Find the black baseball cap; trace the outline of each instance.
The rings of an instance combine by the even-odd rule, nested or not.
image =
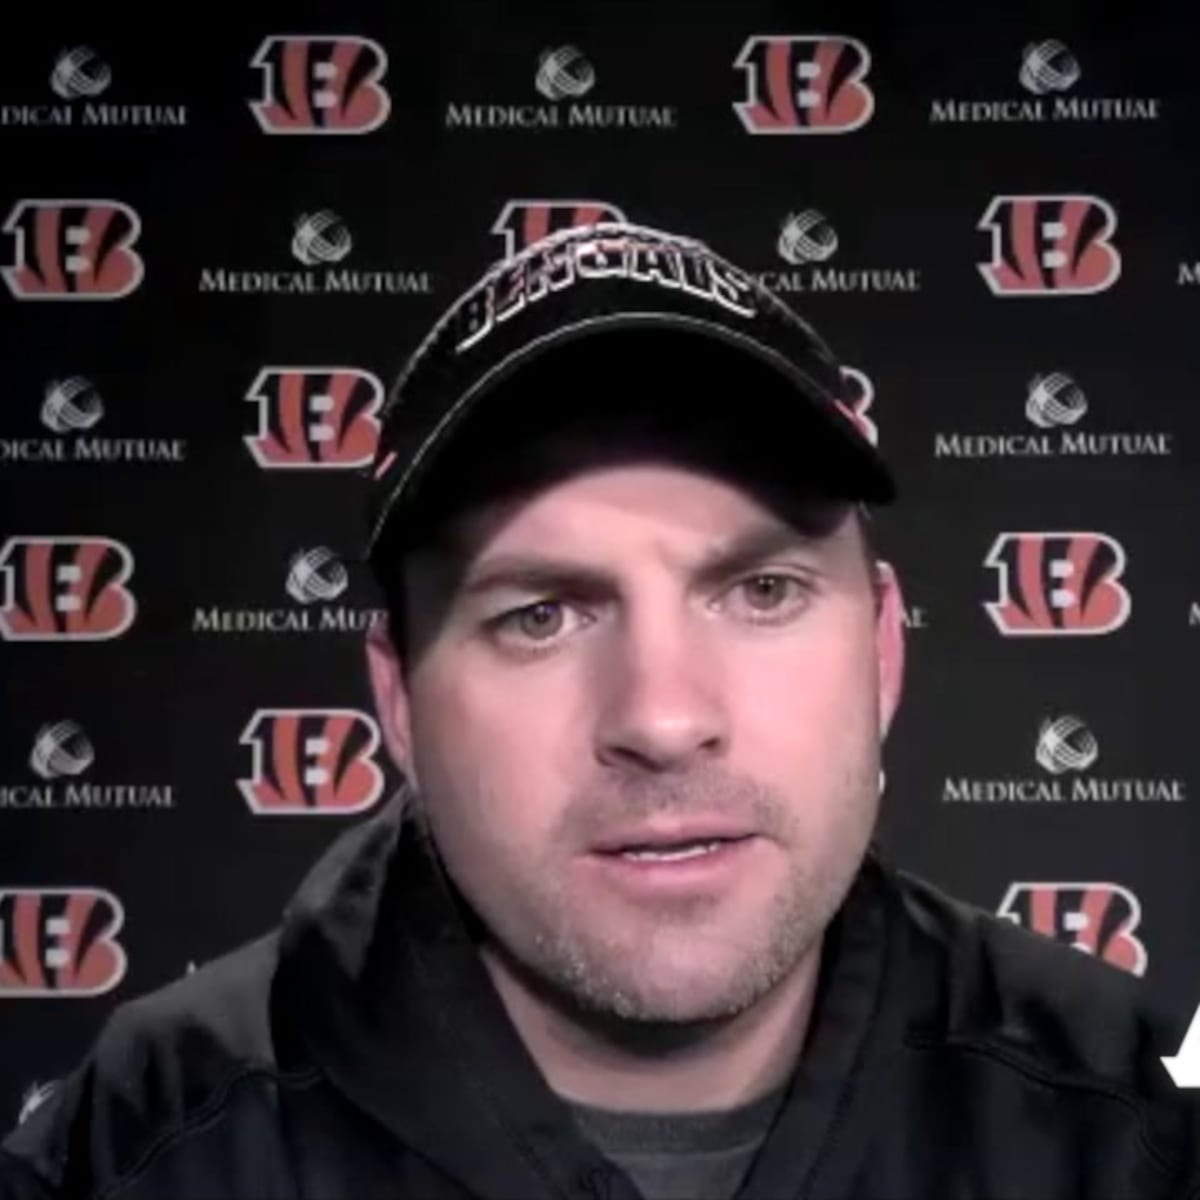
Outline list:
[[[373,557],[386,529],[391,545],[406,541],[405,525],[420,520],[420,499],[443,463],[455,464],[454,450],[482,428],[491,453],[505,455],[501,419],[531,390],[562,411],[577,405],[675,409],[667,421],[689,422],[688,413],[670,387],[637,388],[637,362],[683,362],[713,382],[708,414],[719,408],[731,442],[753,433],[778,446],[804,448],[795,471],[818,469],[841,497],[864,504],[887,504],[895,498],[894,478],[849,403],[845,378],[829,347],[803,319],[757,281],[696,239],[628,223],[602,223],[554,233],[493,266],[444,313],[406,364],[381,413],[381,432],[368,486],[367,558]],[[628,364],[625,388],[587,386],[618,363]]]

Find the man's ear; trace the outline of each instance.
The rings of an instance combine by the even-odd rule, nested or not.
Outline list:
[[[881,560],[876,562],[877,584],[876,649],[879,683],[879,716],[881,737],[885,739],[899,704],[903,685],[905,654],[904,602],[898,577],[892,565]]]
[[[388,751],[396,766],[407,776],[412,777],[410,705],[405,674],[390,632],[389,618],[385,615],[369,628],[365,641],[368,672],[382,734]]]

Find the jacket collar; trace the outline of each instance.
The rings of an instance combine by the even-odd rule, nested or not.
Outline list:
[[[514,1028],[476,951],[458,894],[413,822],[395,804],[344,834],[314,867],[285,915],[275,1001],[288,1037],[297,1037],[334,1085],[411,1149],[432,1160],[480,1200],[511,1200],[512,1196],[637,1200],[636,1190],[581,1136],[565,1104],[551,1091]],[[828,931],[808,1038],[782,1108],[740,1194],[745,1199],[807,1195],[818,1178],[847,1169],[838,1165],[853,1145],[844,1133],[858,1124],[876,1084],[870,1081],[874,1064],[898,1041],[898,1005],[887,1003],[897,910],[890,873],[872,852]]]

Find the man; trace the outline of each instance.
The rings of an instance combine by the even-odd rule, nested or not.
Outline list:
[[[841,372],[812,329],[703,244],[635,226],[607,225],[557,234],[493,269],[445,315],[413,357],[388,405],[371,490],[370,550],[392,617],[368,639],[369,669],[382,726],[408,786],[387,811],[345,833],[311,873],[277,932],[114,1014],[84,1065],[3,1144],[3,1197],[395,1197],[425,1200],[672,1200],[1154,1198],[1200,1196],[1196,1116],[1167,1079],[1136,979],[961,903],[888,864],[871,840],[879,806],[880,750],[902,692],[903,647],[899,582],[872,550],[870,507],[893,498],[892,477],[841,401]]]

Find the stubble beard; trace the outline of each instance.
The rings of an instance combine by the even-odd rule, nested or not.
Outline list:
[[[757,913],[723,914],[727,902],[707,895],[687,904],[675,902],[629,914],[619,934],[595,920],[596,898],[571,895],[560,873],[542,872],[539,878],[553,883],[525,893],[519,937],[496,937],[493,948],[533,991],[579,1020],[603,1026],[682,1031],[732,1019],[752,1007],[798,969],[819,946],[823,934],[852,883],[873,829],[878,803],[878,763],[872,760],[847,773],[829,801],[840,818],[836,830],[826,830],[828,850],[815,862],[795,821],[786,820],[789,805],[760,792],[757,807],[764,819],[758,827],[771,830],[771,844],[750,850],[786,854],[788,867]]]

